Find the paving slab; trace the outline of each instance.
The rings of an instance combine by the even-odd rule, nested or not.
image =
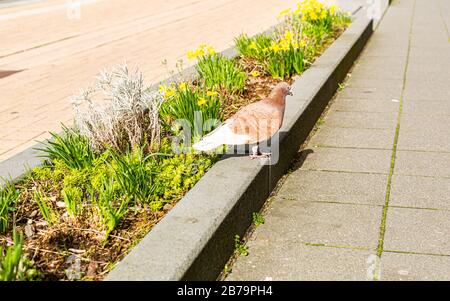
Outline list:
[[[392,179],[392,184],[390,200],[390,205],[396,206],[443,209],[450,210],[450,179],[429,177],[414,176],[394,175]]]
[[[450,101],[443,100],[439,101],[431,100],[420,100],[416,99],[413,101],[408,101],[404,103],[403,110],[404,114],[410,114],[430,116],[431,115],[443,115],[450,116]]]
[[[403,114],[401,121],[400,134],[398,142],[398,150],[415,150],[445,152],[450,152],[450,116],[421,115],[419,116],[415,115]]]
[[[395,129],[397,122],[397,116],[396,112],[392,112],[382,113],[376,112],[372,113],[366,112],[345,112],[332,110],[325,118],[325,125],[329,127],[342,128],[372,129]]]
[[[384,239],[384,250],[411,252],[450,255],[450,211],[442,210],[414,209],[389,207],[386,222],[386,231]]]
[[[340,97],[350,99],[375,99],[390,100],[394,99],[399,100],[401,95],[401,89],[396,87],[347,87],[340,93]],[[356,74],[351,76],[357,76]]]
[[[249,243],[249,249],[250,255],[246,257],[240,257],[240,260],[233,265],[231,274],[226,279],[232,281],[249,280],[311,280],[320,281],[333,280],[337,281],[352,280],[367,280],[368,260],[373,252],[365,250],[360,250],[333,248],[301,246],[295,243],[287,243],[283,244],[265,245],[254,245]]]
[[[339,94],[330,110],[333,111],[359,112],[382,113],[389,112],[393,113],[397,113],[399,108],[399,101],[392,101],[392,99],[348,99],[344,98]]]
[[[403,79],[404,74],[404,69],[401,64],[390,65],[390,66],[371,64],[362,64],[351,72],[353,78],[354,77],[367,78],[381,80],[388,82],[397,81],[397,82]]]
[[[408,80],[406,84],[404,96],[405,101],[408,101],[416,99],[426,99],[430,100],[437,99],[450,100],[450,92],[448,88],[448,81],[444,81],[443,78],[450,78],[450,70],[442,71],[440,72],[436,70],[431,71],[423,70],[416,72],[414,71],[408,72],[407,76]],[[425,77],[429,79],[430,81],[425,80]]]
[[[314,201],[335,202],[384,205],[387,179],[387,175],[374,174],[333,172],[296,170],[292,172],[283,184],[283,188],[279,191],[278,195],[283,198],[299,201]]]
[[[310,143],[312,146],[331,147],[354,148],[362,148],[385,149],[392,149],[395,132],[395,128],[389,129],[379,129],[357,128],[335,127],[331,127],[325,124],[324,130],[319,132],[311,139]]]
[[[305,243],[322,244],[337,246],[347,246],[362,247],[376,249],[378,242],[379,227],[381,218],[380,213],[382,210],[382,206],[375,206],[318,202],[305,202],[283,197],[278,195],[273,201],[267,212],[264,224],[259,226],[258,230],[253,237],[259,241],[269,243],[276,242],[283,243],[286,241],[296,241]]]
[[[381,265],[381,280],[392,281],[450,281],[450,257],[446,256],[437,256],[417,254],[407,254],[386,252],[382,254]]]
[[[398,150],[396,156],[394,174],[403,175],[432,176],[430,177],[443,177],[450,178],[450,153],[434,152],[410,151],[402,151]]]
[[[368,75],[362,76],[358,75],[358,71],[356,76],[352,76],[348,82],[347,83],[347,87],[360,87],[364,88],[379,87],[386,87],[401,88],[403,85],[403,80],[401,79],[391,79],[387,80],[386,78],[373,78],[372,75]],[[359,64],[362,65],[364,64]]]
[[[315,147],[317,148],[307,149],[309,153],[306,160],[300,168],[304,170],[324,170],[333,171],[373,173],[388,174],[391,158],[391,150],[357,149],[329,148]]]

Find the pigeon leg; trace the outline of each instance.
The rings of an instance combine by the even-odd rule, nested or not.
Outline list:
[[[250,157],[251,159],[260,158],[270,157],[271,155],[271,153],[269,152],[260,152],[259,147],[258,145],[252,147],[252,154],[251,152]]]

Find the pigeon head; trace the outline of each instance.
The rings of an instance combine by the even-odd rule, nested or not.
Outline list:
[[[272,101],[279,103],[283,103],[284,105],[285,97],[288,95],[292,95],[292,93],[290,89],[290,85],[288,83],[284,82],[281,82],[277,84],[272,90],[269,97]]]

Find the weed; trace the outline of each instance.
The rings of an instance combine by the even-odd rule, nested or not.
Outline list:
[[[252,216],[253,218],[253,224],[256,226],[258,226],[265,223],[265,220],[262,214],[260,213],[254,212]]]
[[[51,225],[55,223],[56,223],[59,218],[57,212],[53,210],[47,199],[42,194],[40,191],[35,191],[34,196],[34,198],[40,210],[41,214],[45,221],[46,221]]]
[[[242,243],[239,235],[235,235],[235,248],[237,252],[241,255],[246,256],[248,256],[249,252],[248,251],[248,247],[244,244]]]
[[[348,85],[349,84],[343,83],[339,83],[338,86],[338,91],[340,92],[344,90]]]

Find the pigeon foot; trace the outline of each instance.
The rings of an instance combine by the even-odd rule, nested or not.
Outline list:
[[[250,154],[250,157],[252,160],[258,158],[267,158],[271,156],[271,152],[260,152],[259,148],[258,146],[254,146],[253,148],[252,146],[252,154]]]

